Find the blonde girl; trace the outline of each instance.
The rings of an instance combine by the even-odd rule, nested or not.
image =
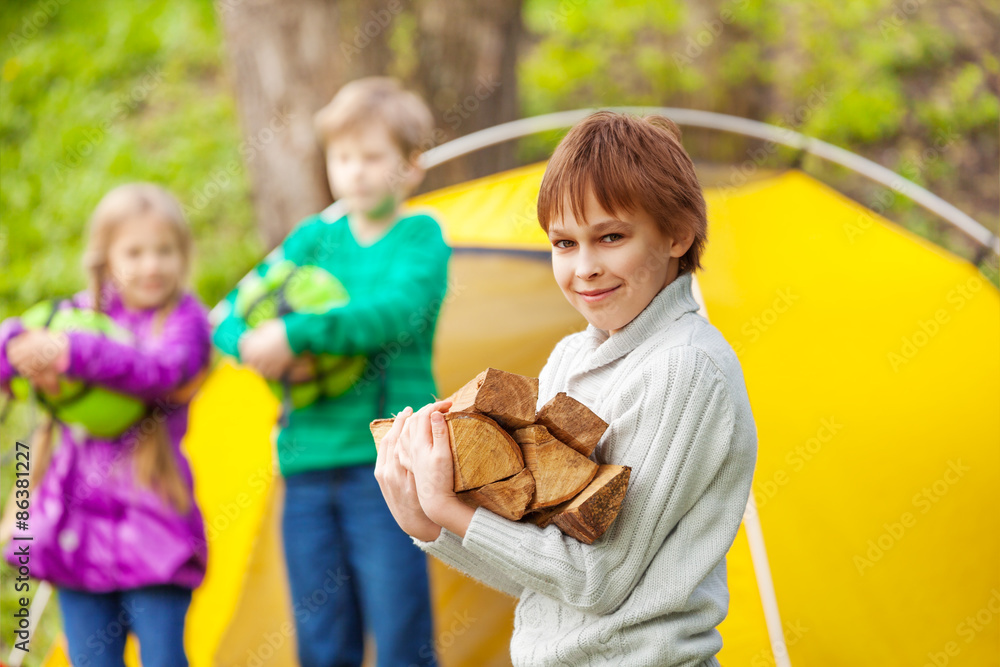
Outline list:
[[[70,660],[76,665],[123,667],[124,644],[130,631],[138,637],[144,666],[187,665],[183,644],[184,622],[192,592],[204,578],[207,556],[203,519],[194,501],[191,469],[179,446],[188,421],[187,403],[210,356],[210,331],[205,307],[186,288],[193,242],[180,205],[170,193],[154,184],[136,183],[116,187],[102,199],[91,218],[84,264],[90,286],[61,305],[101,311],[135,336],[131,343],[80,330],[58,335],[39,329],[27,331],[17,317],[0,323],[0,385],[6,389],[14,375],[26,376],[37,388],[52,388],[62,375],[138,397],[149,406],[144,416],[117,439],[101,439],[47,418],[38,428],[32,443],[32,486],[29,531],[17,531],[5,551],[6,560],[17,565],[19,551],[29,544],[31,577],[49,581],[57,588]],[[23,533],[32,540],[16,540]]]

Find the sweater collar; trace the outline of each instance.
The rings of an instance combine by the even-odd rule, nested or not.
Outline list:
[[[662,289],[640,313],[617,333],[610,335],[607,330],[600,329],[589,323],[586,330],[587,352],[589,357],[580,372],[594,369],[618,359],[636,348],[643,342],[667,328],[676,320],[686,313],[699,311],[699,305],[693,294],[692,287],[693,277],[691,273],[683,273]]]

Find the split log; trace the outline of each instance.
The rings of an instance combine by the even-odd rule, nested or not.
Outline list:
[[[481,414],[464,412],[449,412],[444,415],[449,430],[454,468],[454,491],[460,492],[478,488],[514,476],[525,468],[521,450],[511,436],[493,420]],[[392,426],[393,419],[379,419],[370,423],[370,430],[377,445]]]
[[[511,373],[492,368],[488,368],[449,397],[453,403],[451,412],[475,412],[487,415],[506,429],[512,430],[530,425],[535,421],[535,412],[538,396],[538,379]]]
[[[458,498],[471,507],[483,507],[503,517],[513,521],[519,520],[525,513],[533,495],[535,487],[533,478],[529,470],[525,468],[519,473],[510,478],[492,483],[479,488],[458,493]]]
[[[608,427],[607,423],[583,404],[561,391],[543,406],[536,416],[535,423],[546,427],[553,436],[586,457],[590,456]]]
[[[569,501],[564,508],[550,519],[565,533],[589,545],[602,536],[618,515],[627,489],[631,470],[629,466],[601,465],[593,480],[578,496]]]
[[[523,470],[525,466],[521,451],[512,437],[490,418],[480,414],[467,412],[449,412],[444,415],[451,439],[454,468],[454,491],[459,492],[477,488],[515,475]]]
[[[535,491],[528,509],[533,510],[557,505],[572,498],[584,488],[596,474],[598,465],[553,437],[544,426],[532,425],[513,432],[514,439],[521,448],[525,463],[535,481]]]
[[[390,430],[394,421],[394,418],[376,419],[370,423],[370,429],[377,448],[378,447],[382,439]]]

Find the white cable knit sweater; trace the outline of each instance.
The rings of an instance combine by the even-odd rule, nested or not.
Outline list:
[[[479,507],[463,539],[446,530],[433,542],[414,541],[420,548],[490,586],[518,598],[510,656],[515,667],[565,666],[679,666],[714,665],[723,640],[716,628],[726,615],[729,601],[725,556],[734,540],[748,499],[756,457],[756,430],[739,360],[720,332],[698,313],[690,274],[683,274],[664,288],[636,318],[613,336],[593,325],[558,342],[540,375],[539,408],[561,390],[585,404],[610,424],[593,455],[596,461],[633,467],[621,513],[602,538],[588,546],[562,534],[557,527],[512,522]]]

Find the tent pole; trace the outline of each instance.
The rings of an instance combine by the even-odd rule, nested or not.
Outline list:
[[[751,491],[743,518],[743,525],[746,533],[764,615],[772,652],[776,667],[792,667],[783,633],[783,629],[762,530],[753,492]]]

